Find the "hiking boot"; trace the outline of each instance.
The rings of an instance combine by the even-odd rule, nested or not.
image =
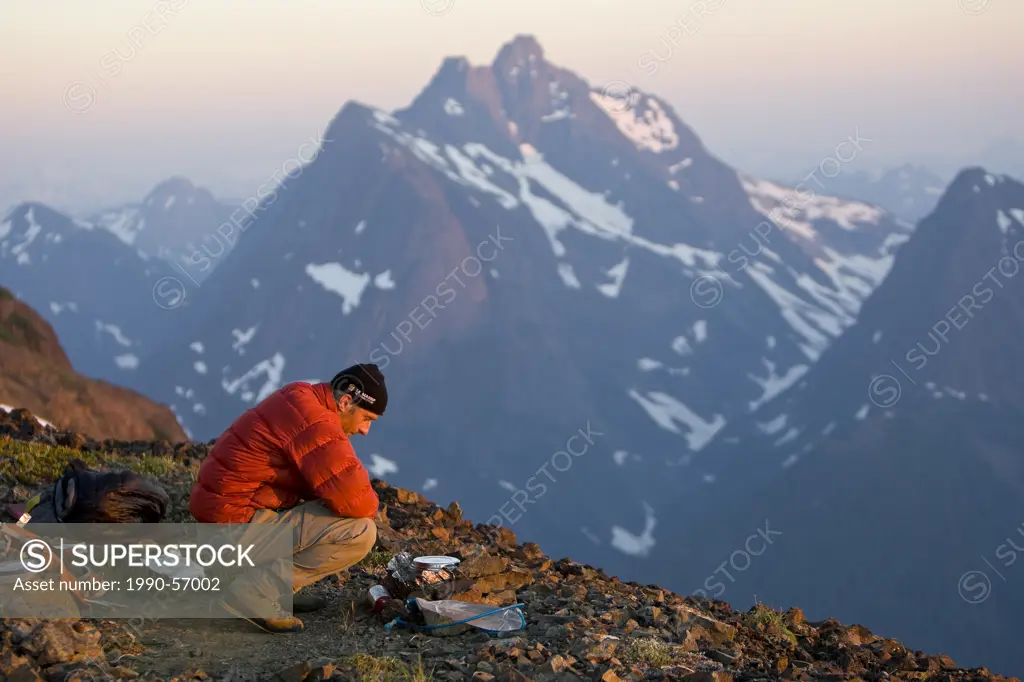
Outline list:
[[[308,613],[317,611],[323,609],[327,603],[325,599],[316,595],[303,595],[295,594],[293,597],[293,613]]]
[[[265,619],[253,618],[246,618],[244,619],[266,632],[272,634],[298,633],[304,631],[304,623],[299,619],[294,617],[286,618]]]
[[[220,601],[220,605],[224,610],[238,618],[242,618],[255,626],[268,633],[275,634],[295,633],[304,631],[304,623],[299,619],[294,617],[272,618],[268,619],[245,616],[241,610],[235,605],[230,597],[226,597]]]

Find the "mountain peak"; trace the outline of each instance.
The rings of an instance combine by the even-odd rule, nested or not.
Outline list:
[[[188,179],[182,176],[172,176],[156,185],[146,196],[142,201],[144,207],[155,207],[161,210],[168,210],[177,203],[181,205],[198,203],[204,205],[216,203],[216,200],[208,190],[197,186]]]
[[[372,106],[356,100],[348,100],[329,122],[323,136],[326,141],[332,141],[344,138],[347,133],[354,131],[360,131],[364,129],[368,121],[372,120],[377,110]]]
[[[528,62],[544,61],[544,51],[538,40],[531,34],[518,34],[510,41],[502,46],[496,56],[493,65],[499,67],[505,65],[524,64]]]
[[[951,182],[947,191],[949,192],[971,190],[972,186],[980,183],[984,183],[987,176],[991,175],[985,168],[978,166],[972,166],[960,170]]]
[[[993,192],[997,195],[1001,194],[1006,188],[1021,185],[1020,181],[1007,175],[994,173],[980,166],[973,166],[965,168],[958,172],[945,191],[943,198],[950,196],[986,195]]]
[[[451,72],[458,73],[465,73],[471,66],[469,60],[464,56],[448,56],[443,60],[438,74]]]
[[[197,188],[189,179],[183,176],[172,176],[156,185],[151,192],[182,191],[186,192],[195,191]]]
[[[464,56],[446,56],[430,81],[407,108],[394,114],[401,120],[404,112],[414,111],[423,106],[432,106],[439,97],[441,102],[462,97],[467,88],[475,91],[475,98],[490,100],[493,105],[499,97],[498,85],[493,78],[493,73],[517,73],[521,71],[530,72],[536,65],[544,62],[544,51],[535,36],[521,33],[502,46],[490,66],[475,66]]]
[[[990,213],[999,208],[1020,208],[1017,203],[1023,187],[1018,181],[1008,176],[994,174],[979,166],[972,166],[960,170],[943,193],[934,211],[945,213],[955,211],[976,213],[980,211]]]

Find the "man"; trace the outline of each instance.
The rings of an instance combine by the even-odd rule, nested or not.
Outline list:
[[[368,473],[356,456],[348,437],[357,434],[367,435],[372,423],[386,411],[387,393],[382,373],[375,364],[358,364],[339,372],[330,383],[289,383],[241,415],[218,439],[202,465],[190,497],[190,512],[200,523],[261,523],[284,524],[293,528],[294,548],[291,588],[293,592],[358,563],[371,551],[376,539],[375,519],[379,502]],[[239,613],[239,604],[252,604],[254,599],[269,599],[276,604],[284,588],[266,576],[254,590],[251,577],[245,587],[228,588],[222,607],[271,633],[298,632],[305,628],[299,618],[251,618]],[[320,598],[305,599],[293,596],[293,610],[304,613],[324,607]]]

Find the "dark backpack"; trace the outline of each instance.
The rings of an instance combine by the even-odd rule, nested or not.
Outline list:
[[[156,523],[161,521],[170,505],[170,498],[163,488],[156,482],[130,471],[114,472],[100,472],[90,469],[82,460],[76,459],[71,461],[60,478],[56,481],[51,489],[42,493],[38,502],[29,512],[31,516],[29,523]]]

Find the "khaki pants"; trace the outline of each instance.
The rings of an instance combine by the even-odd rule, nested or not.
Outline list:
[[[372,519],[338,517],[326,508],[321,501],[310,501],[285,511],[257,510],[250,524],[278,524],[292,528],[293,545],[291,593],[295,592],[328,576],[347,569],[362,560],[372,549],[376,540],[376,525]],[[266,612],[270,601],[279,606],[281,615],[286,611],[291,612],[291,597],[281,579],[281,575],[287,575],[287,569],[277,565],[270,565],[253,578],[251,573],[242,583],[244,587],[234,584],[228,588],[236,600],[245,604],[255,612]]]

